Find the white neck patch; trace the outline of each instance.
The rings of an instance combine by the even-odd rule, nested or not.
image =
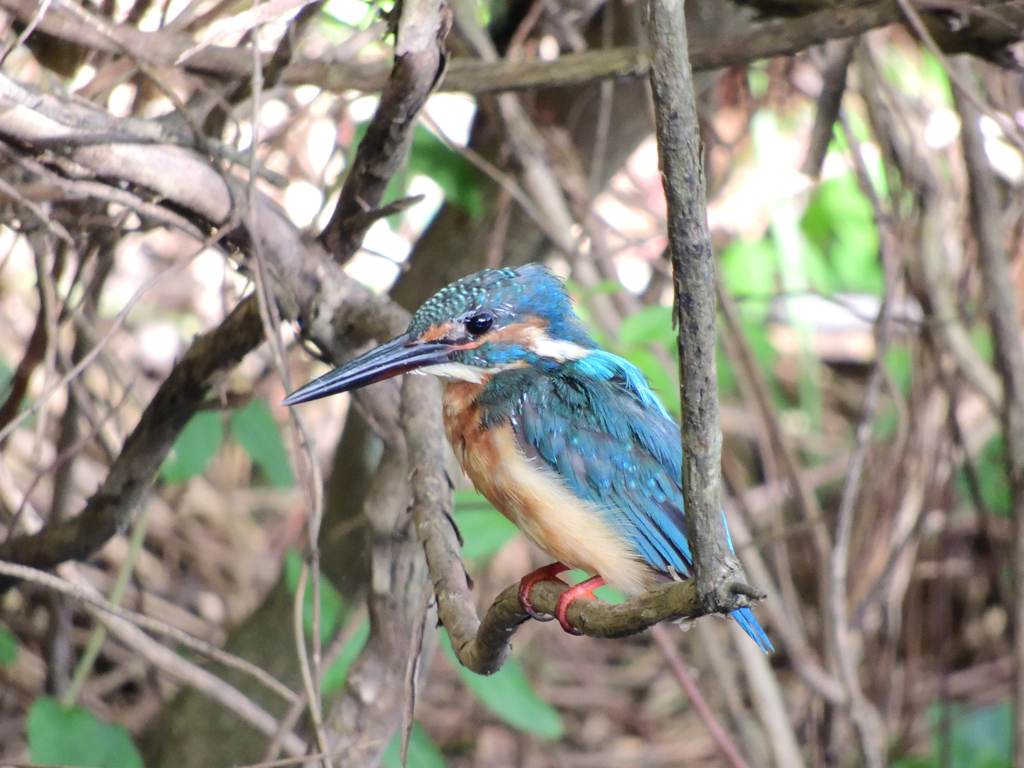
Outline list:
[[[533,335],[529,343],[529,350],[542,357],[554,359],[558,362],[564,362],[568,360],[578,360],[590,354],[591,350],[569,341],[552,339],[543,331],[538,330]]]
[[[443,379],[460,380],[478,384],[484,382],[493,373],[497,372],[498,368],[484,368],[458,363],[449,362],[430,366],[413,371],[417,374],[429,374],[437,376]]]

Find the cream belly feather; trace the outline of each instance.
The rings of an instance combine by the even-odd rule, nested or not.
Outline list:
[[[443,417],[447,436],[462,468],[479,492],[484,496],[542,550],[563,564],[604,578],[605,582],[631,595],[640,593],[659,581],[657,576],[602,517],[594,506],[576,496],[557,475],[528,458],[519,447],[510,424],[487,430],[482,427],[475,401],[482,387],[472,382],[448,382],[445,388]]]

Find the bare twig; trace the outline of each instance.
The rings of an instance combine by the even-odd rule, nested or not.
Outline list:
[[[831,41],[825,45],[825,60],[822,69],[822,90],[818,97],[815,119],[812,129],[810,142],[802,168],[802,172],[814,178],[818,178],[834,133],[834,128],[846,88],[847,73],[857,42],[856,38]]]
[[[0,560],[0,573],[8,578],[29,581],[74,598],[105,613],[143,629],[168,638],[230,667],[246,673],[288,701],[296,701],[297,695],[263,670],[245,660],[223,651],[183,631],[151,617],[115,605],[91,589],[84,586],[84,577],[73,582],[37,569]]]
[[[750,768],[747,762],[708,704],[679,654],[665,627],[656,626],[651,629],[651,635],[661,651],[678,681],[717,745],[733,768]]]
[[[889,340],[895,255],[889,245],[890,234],[882,229],[882,258],[886,274],[886,292],[880,312],[876,333],[876,361],[864,397],[863,414],[856,431],[856,446],[853,452],[837,515],[836,531],[829,572],[831,620],[833,627],[833,640],[840,676],[847,690],[850,712],[868,768],[883,768],[885,764],[885,727],[877,711],[864,695],[858,676],[858,663],[849,622],[847,603],[847,580],[853,519],[859,497],[864,466],[870,444],[870,438],[884,379],[882,371]]]
[[[451,12],[444,0],[422,0],[403,5],[396,38],[394,67],[381,95],[380,103],[359,146],[332,217],[320,237],[321,242],[338,263],[345,263],[355,252],[373,221],[366,218],[364,214],[378,207],[389,182],[406,158],[419,112],[444,72],[447,59],[445,40],[451,25]]]
[[[87,556],[96,550],[125,523],[152,483],[161,464],[183,428],[202,403],[210,387],[223,371],[229,370],[263,339],[255,301],[244,301],[216,330],[198,338],[152,400],[101,487],[78,516],[52,524],[37,534],[22,537],[0,544],[0,559],[46,569],[67,560]],[[61,380],[61,385],[81,371],[102,347],[101,343]]]
[[[64,584],[79,592],[75,596],[85,601],[96,617],[114,637],[140,654],[160,670],[209,697],[268,735],[277,731],[277,722],[272,715],[228,683],[183,657],[174,650],[152,639],[137,626],[137,616],[123,616],[96,605],[96,601],[103,601],[96,590],[79,572],[74,564],[66,564],[61,571],[69,580],[58,579]],[[307,750],[306,743],[292,732],[284,737],[282,744],[285,751],[292,755],[303,755]],[[268,674],[254,666],[263,676]]]

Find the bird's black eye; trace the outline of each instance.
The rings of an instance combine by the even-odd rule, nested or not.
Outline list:
[[[487,332],[493,326],[494,318],[490,313],[480,313],[471,317],[466,321],[465,326],[468,333],[473,336],[479,336]]]

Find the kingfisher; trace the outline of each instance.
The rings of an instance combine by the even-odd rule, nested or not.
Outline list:
[[[425,302],[414,315],[406,333],[299,388],[282,402],[289,406],[358,388],[408,372],[437,375],[444,381],[443,418],[446,435],[461,466],[479,492],[555,562],[522,578],[518,600],[529,615],[547,621],[529,602],[532,585],[577,568],[593,576],[568,589],[559,599],[555,617],[567,633],[578,634],[565,617],[569,604],[607,583],[631,597],[663,582],[692,576],[691,553],[685,530],[681,479],[682,451],[679,429],[636,366],[598,346],[575,313],[563,282],[544,266],[532,264],[521,267],[481,271],[452,283]],[[741,607],[730,614],[766,653],[773,647],[750,609]]]

